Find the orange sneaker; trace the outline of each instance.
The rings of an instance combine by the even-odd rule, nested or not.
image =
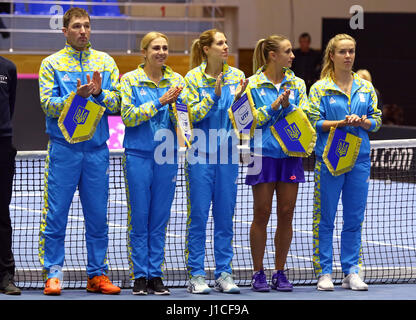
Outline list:
[[[111,294],[119,294],[121,290],[120,288],[112,284],[107,275],[101,275],[100,276],[96,276],[88,279],[86,291],[96,293]]]
[[[44,294],[47,295],[60,295],[61,291],[60,279],[59,281],[59,279],[54,277],[55,278],[49,278],[46,283],[45,285]]]

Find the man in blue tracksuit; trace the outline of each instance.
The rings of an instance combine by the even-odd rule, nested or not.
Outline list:
[[[63,49],[43,60],[39,72],[39,82],[41,106],[46,116],[46,131],[49,136],[48,155],[46,159],[44,195],[44,205],[40,230],[39,258],[43,266],[46,283],[44,294],[60,295],[60,286],[58,274],[51,272],[51,267],[56,266],[62,267],[64,262],[65,248],[65,233],[69,210],[74,193],[78,187],[85,220],[86,238],[88,257],[87,273],[88,277],[87,290],[92,292],[117,293],[121,290],[110,283],[106,275],[108,268],[106,257],[108,242],[107,209],[109,174],[109,152],[106,142],[109,137],[107,114],[118,112],[120,105],[120,98],[117,90],[119,73],[115,62],[108,54],[92,49],[89,42],[90,30],[90,18],[85,10],[78,8],[72,8],[65,13],[63,30],[67,41]],[[79,95],[107,108],[97,126],[94,136],[88,141],[72,144],[66,141],[58,125],[58,119],[71,92],[75,92]]]

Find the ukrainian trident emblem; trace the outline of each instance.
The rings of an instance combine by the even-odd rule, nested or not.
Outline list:
[[[105,108],[76,94],[75,92],[72,92],[66,101],[64,107],[58,120],[58,125],[66,141],[72,144],[84,141],[90,140],[94,134],[98,124],[100,121],[105,111]]]
[[[295,122],[293,122],[284,128],[284,129],[286,133],[292,142],[293,141],[299,140],[300,136],[301,136],[301,132],[297,126]]]
[[[78,125],[85,124],[86,120],[88,116],[89,112],[88,110],[79,105],[76,110],[73,117],[74,122]]]
[[[349,146],[349,143],[344,140],[340,139],[338,142],[336,150],[336,154],[341,158],[341,157],[345,157],[347,154]]]

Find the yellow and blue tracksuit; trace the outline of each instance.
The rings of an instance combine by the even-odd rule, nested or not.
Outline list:
[[[234,133],[227,111],[234,101],[235,92],[240,81],[244,76],[243,72],[226,64],[223,65],[223,76],[221,96],[215,95],[215,87],[216,79],[204,73],[207,65],[205,60],[201,65],[189,71],[185,77],[185,91],[183,97],[184,101],[191,109],[190,113],[194,131],[194,140],[192,146],[187,153],[187,160],[185,164],[188,204],[188,210],[185,254],[187,268],[190,276],[205,275],[204,267],[206,232],[206,225],[211,203],[215,229],[214,234],[214,253],[216,265],[215,276],[217,279],[223,271],[231,274],[231,264],[233,253],[232,241],[233,237],[233,217],[237,191],[238,161],[232,161],[232,154],[238,140],[231,137]],[[197,155],[197,161],[191,161],[189,157]],[[226,152],[227,157],[221,158],[221,150]]]
[[[246,91],[249,89],[257,112],[256,118],[257,122],[257,129],[260,129],[262,133],[262,139],[251,139],[251,148],[256,154],[256,150],[261,150],[262,156],[276,158],[288,158],[289,156],[285,154],[277,140],[274,137],[270,128],[275,122],[283,118],[295,108],[301,108],[307,114],[309,108],[309,104],[306,92],[305,82],[301,79],[295,76],[292,70],[284,68],[284,77],[278,90],[274,84],[263,74],[264,66],[249,78],[249,82]],[[271,104],[284,92],[285,88],[291,91],[289,98],[290,105],[286,108],[282,108],[281,104],[277,110],[272,109]]]
[[[123,121],[126,126],[125,135],[123,144],[125,151],[123,162],[128,205],[128,245],[130,274],[132,279],[161,277],[163,273],[162,268],[164,257],[165,235],[175,191],[177,170],[178,166],[176,160],[177,144],[174,115],[169,105],[162,106],[158,100],[172,87],[184,85],[183,77],[167,66],[163,66],[163,77],[157,85],[145,75],[143,63],[135,70],[125,74],[121,79],[121,113]],[[167,163],[162,163],[156,157],[155,151],[163,142],[155,140],[155,135],[162,133],[174,137],[171,155],[173,159],[166,158]]]
[[[119,71],[114,61],[108,54],[92,49],[90,43],[85,51],[76,51],[67,42],[64,48],[56,53],[49,56],[42,61],[39,73],[39,85],[41,106],[46,115],[46,131],[49,136],[48,153],[45,166],[44,189],[44,206],[40,230],[39,258],[43,265],[45,278],[55,276],[49,273],[50,268],[55,265],[64,266],[65,234],[69,210],[74,194],[78,186],[80,199],[82,204],[85,222],[88,257],[87,273],[89,277],[105,274],[108,269],[106,258],[108,243],[108,235],[107,216],[109,151],[106,142],[109,137],[107,114],[119,112],[120,100],[118,89]],[[71,92],[77,90],[77,77],[85,85],[87,73],[91,78],[94,71],[100,71],[102,78],[102,92],[96,97],[90,96],[90,100],[106,108],[105,114],[97,125],[95,134],[90,140],[72,145],[66,141],[58,125],[58,119]]]
[[[317,133],[315,173],[314,207],[313,218],[313,262],[316,275],[318,276],[332,272],[332,246],[334,223],[335,216],[339,199],[342,191],[343,219],[343,225],[341,235],[341,263],[342,271],[346,274],[357,271],[361,264],[361,232],[367,198],[370,175],[370,143],[367,131],[361,127],[346,126],[339,129],[353,134],[363,139],[355,165],[352,170],[339,176],[332,176],[322,159],[323,152],[330,132],[322,132],[322,123],[326,120],[344,120],[346,115],[356,114],[361,117],[365,114],[371,122],[371,126],[368,131],[375,132],[381,127],[381,113],[377,106],[377,96],[371,83],[362,79],[353,72],[353,82],[350,96],[341,91],[331,78],[325,78],[315,83],[311,88],[309,98],[311,108],[309,118]]]

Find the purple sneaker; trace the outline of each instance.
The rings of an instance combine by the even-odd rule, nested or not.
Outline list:
[[[267,282],[267,279],[263,269],[259,270],[261,271],[255,272],[255,273],[252,277],[252,281],[251,286],[253,291],[258,292],[269,292],[270,290],[270,288]]]
[[[276,271],[278,272],[273,273],[272,279],[272,283],[271,287],[276,290],[279,291],[289,292],[293,290],[293,286],[287,279],[284,273],[284,271],[280,270]]]

